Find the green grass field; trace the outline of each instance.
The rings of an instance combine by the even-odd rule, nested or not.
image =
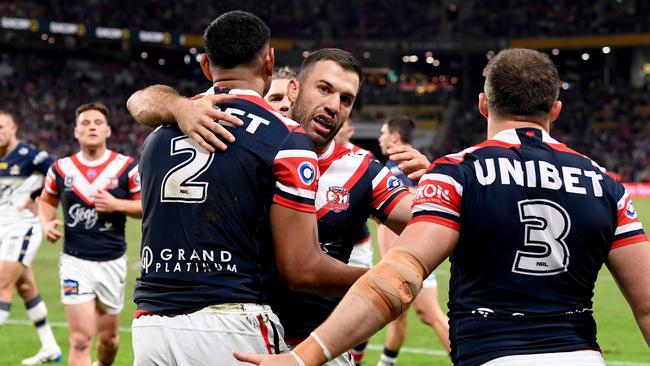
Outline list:
[[[611,275],[603,268],[596,287],[594,312],[597,320],[599,332],[599,341],[608,365],[625,365],[650,366],[650,351],[644,342],[627,304],[618,289]],[[63,308],[59,301],[58,266],[60,243],[54,245],[44,242],[33,265],[42,297],[47,303],[50,321],[54,327],[55,336],[64,350],[64,361],[67,353],[68,335]],[[15,294],[9,323],[0,328],[0,365],[20,365],[20,360],[35,353],[40,346],[35,330],[29,322],[21,299]],[[411,311],[409,315],[409,329],[405,345],[399,356],[399,364],[411,366],[449,365],[450,361],[432,331],[423,325]],[[140,222],[133,220],[128,223],[127,231],[129,266],[129,277],[124,315],[122,320],[121,347],[115,365],[132,365],[133,360],[131,347],[130,318],[134,311],[134,305],[131,300],[135,279],[139,271],[139,252]],[[437,271],[440,297],[440,302],[444,309],[447,299],[449,272],[449,265],[446,261]],[[370,348],[367,353],[366,365],[374,366],[379,356],[384,333],[382,332],[370,339]],[[650,200],[635,200],[636,207],[644,221],[645,229],[650,228]]]

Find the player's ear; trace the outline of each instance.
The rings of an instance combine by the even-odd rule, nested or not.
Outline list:
[[[287,96],[289,99],[291,103],[293,103],[297,100],[297,96],[299,91],[299,83],[297,79],[291,79],[288,84],[287,87]]]
[[[275,59],[274,54],[274,50],[271,46],[264,57],[264,69],[266,76],[270,77],[270,79],[273,75]]]
[[[107,138],[110,138],[112,134],[112,130],[110,126],[111,125],[107,125],[108,129],[107,136]]]
[[[482,115],[487,119],[489,115],[488,108],[488,100],[487,95],[483,92],[482,91],[479,95],[478,100],[478,107],[481,114]]]
[[[212,74],[210,68],[209,60],[206,52],[201,55],[200,61],[200,65],[204,75],[211,82],[213,82]]]
[[[555,121],[558,118],[561,111],[562,106],[562,102],[558,100],[553,103],[549,115],[549,122],[551,123]]]

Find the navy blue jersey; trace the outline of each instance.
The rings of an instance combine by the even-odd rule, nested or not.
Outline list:
[[[5,157],[0,157],[0,225],[13,224],[19,221],[38,223],[38,218],[29,210],[20,209],[30,197],[31,192],[40,190],[43,185],[43,178],[53,161],[49,155],[44,151],[40,151],[33,146],[26,144],[22,142],[18,142],[14,149]]]
[[[163,314],[188,313],[213,304],[236,302],[268,303],[269,279],[275,266],[269,219],[270,206],[274,203],[305,212],[315,212],[314,204],[317,176],[317,163],[311,140],[299,125],[275,112],[255,91],[212,88],[209,93],[229,93],[237,96],[237,100],[218,106],[223,110],[242,119],[244,126],[236,128],[228,127],[237,140],[224,152],[208,153],[194,141],[181,133],[177,126],[165,126],[157,129],[145,141],[140,163],[143,196],[142,272],[136,283],[135,300],[139,312]]]
[[[322,251],[347,264],[354,244],[358,241],[358,234],[371,215],[383,221],[402,198],[408,194],[407,189],[382,165],[365,154],[356,154],[341,146],[332,143],[324,154],[318,157],[320,176],[316,198],[316,204],[318,223],[318,234]],[[273,310],[279,317],[285,329],[285,338],[290,340],[304,338],[328,317],[340,299],[289,291],[281,282],[273,300]]]
[[[414,182],[409,179],[406,174],[403,173],[398,167],[399,163],[396,162],[389,159],[386,162],[386,166],[391,172],[394,175],[399,179],[401,180],[403,184],[407,187],[414,187],[418,184]]]
[[[505,355],[597,349],[596,327],[592,314],[592,297],[597,275],[612,248],[647,240],[625,188],[610,177],[594,162],[553,139],[547,133],[534,127],[503,131],[491,139],[457,154],[447,156],[436,161],[420,181],[413,207],[413,222],[422,221],[437,223],[459,230],[459,240],[451,258],[451,278],[449,296],[450,333],[453,360],[455,365],[477,365]]]
[[[126,244],[124,236],[126,217],[123,213],[116,212],[108,213],[97,213],[93,201],[93,196],[99,189],[104,189],[118,199],[138,199],[140,194],[140,185],[137,164],[133,158],[106,149],[103,157],[95,161],[86,161],[80,153],[56,161],[48,171],[42,197],[56,207],[61,200],[65,226],[63,252],[72,256],[91,261],[106,261],[120,258],[126,252]]]
[[[367,155],[374,161],[374,157],[373,153],[360,147],[360,146],[354,144],[349,142],[344,146],[356,154]],[[365,242],[370,239],[370,232],[366,221],[363,227],[359,232],[356,239],[355,243],[358,244]]]

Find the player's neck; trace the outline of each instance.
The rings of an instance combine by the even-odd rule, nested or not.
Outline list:
[[[250,72],[242,72],[236,69],[230,71],[220,72],[213,81],[214,85],[222,88],[235,89],[244,89],[256,91],[261,96],[263,96],[265,91],[265,81],[255,75],[250,75]]]
[[[105,154],[107,149],[106,145],[101,145],[103,146],[91,147],[87,146],[81,147],[81,155],[84,160],[89,161],[95,161],[101,159]]]
[[[508,120],[496,120],[490,121],[489,119],[488,124],[488,139],[492,139],[496,135],[501,132],[506,130],[518,128],[534,128],[549,132],[549,124],[543,124],[535,122],[530,121]]]
[[[3,148],[4,147],[0,147],[0,157],[5,158],[14,150],[18,143],[18,140],[15,140],[15,139],[11,141]]]

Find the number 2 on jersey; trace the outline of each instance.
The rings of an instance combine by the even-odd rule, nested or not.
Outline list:
[[[173,167],[165,176],[162,182],[161,197],[161,202],[201,203],[205,201],[207,192],[208,182],[203,182],[195,181],[210,165],[214,158],[214,154],[209,153],[198,145],[195,141],[185,136],[180,136],[171,140],[170,155],[189,154],[188,159]]]
[[[518,202],[520,220],[525,226],[525,238],[524,247],[529,250],[518,250],[512,268],[512,272],[528,275],[539,276],[555,275],[567,271],[569,260],[569,250],[564,240],[567,236],[571,227],[571,220],[565,209],[553,201],[540,199],[524,200]]]

